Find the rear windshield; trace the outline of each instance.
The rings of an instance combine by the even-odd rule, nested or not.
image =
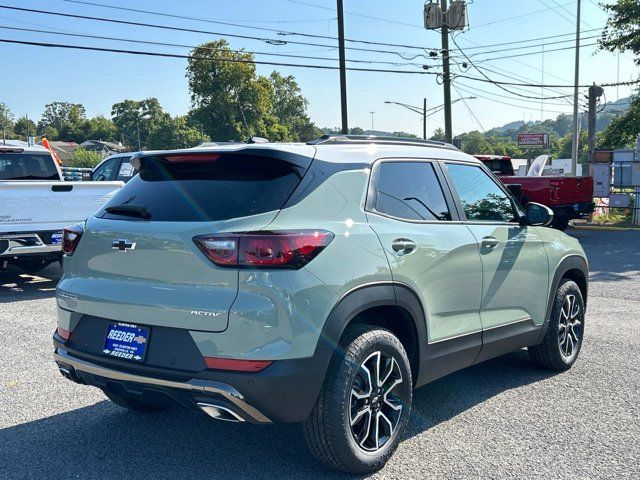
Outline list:
[[[105,218],[134,220],[171,221],[218,221],[258,214],[281,209],[300,181],[299,173],[293,167],[281,161],[244,155],[228,155],[212,162],[174,163],[148,158],[144,159],[143,167],[138,175],[133,178],[106,204],[100,215]],[[118,211],[116,207],[123,205],[133,208],[142,207],[145,215]]]
[[[60,180],[60,178],[53,159],[50,154],[41,153],[0,153],[0,180]]]

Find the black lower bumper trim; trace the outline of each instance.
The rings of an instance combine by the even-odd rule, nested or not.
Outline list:
[[[309,358],[277,361],[261,372],[247,373],[220,371],[207,369],[196,372],[179,371],[134,364],[121,360],[114,360],[69,349],[62,338],[54,333],[54,358],[62,372],[69,379],[100,388],[108,388],[138,396],[143,400],[148,397],[152,403],[162,403],[179,404],[187,408],[199,410],[196,403],[216,400],[251,423],[269,423],[298,422],[306,420],[313,409],[329,363],[331,352],[320,352]]]

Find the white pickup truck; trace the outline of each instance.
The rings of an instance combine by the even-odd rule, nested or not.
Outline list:
[[[125,183],[117,181],[64,182],[59,166],[47,149],[39,146],[30,146],[22,142],[8,141],[4,143],[0,140],[0,272],[4,271],[10,263],[18,266],[29,273],[34,273],[61,258],[62,228],[83,221],[95,211],[117,190]]]

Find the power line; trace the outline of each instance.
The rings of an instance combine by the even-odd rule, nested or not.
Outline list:
[[[502,98],[516,100],[523,102],[538,104],[538,100],[535,100],[517,97],[512,95],[506,95],[488,91],[480,89],[478,87],[466,85],[466,84],[457,82],[457,85],[469,89],[473,89],[474,93],[477,89],[477,91],[482,92],[486,94],[496,96]],[[545,102],[545,105],[552,105],[562,107],[569,107],[570,105],[565,104],[561,103]]]
[[[52,35],[115,41],[139,44],[173,47],[179,48],[200,49],[215,51],[230,51],[234,53],[247,53],[257,55],[298,58],[326,61],[336,61],[337,59],[333,57],[323,57],[302,55],[244,50],[239,50],[182,44],[151,41],[127,38],[86,34],[80,33],[62,32],[47,30],[15,27],[0,25],[0,29],[48,34]],[[413,66],[422,67],[422,64],[416,63],[381,61],[353,59],[347,59],[346,62],[370,64],[384,64],[398,66]]]
[[[538,55],[542,52],[527,52],[529,53],[524,53],[505,56],[483,59],[479,59],[478,62],[483,62],[487,61],[507,59],[533,55]],[[571,50],[575,50],[575,46],[568,47],[563,47],[549,50],[545,50],[545,54],[547,53],[561,51]],[[588,44],[581,44],[579,48],[584,48],[598,45],[598,43],[592,43]]]
[[[452,41],[467,60],[485,79],[492,83],[493,83],[501,89],[513,95],[519,96],[524,98],[528,98],[537,100],[546,99],[550,99],[565,98],[567,95],[560,96],[550,97],[544,98],[546,97],[535,96],[522,94],[514,92],[499,84],[494,82],[489,76],[485,74],[483,70],[481,69],[475,64],[473,62],[460,47],[456,41],[455,36],[453,36]]]
[[[514,103],[513,101],[509,102],[494,99],[487,96],[476,93],[476,88],[462,88],[459,83],[457,86],[463,93],[474,95],[480,98],[496,103],[526,110],[529,110],[538,112],[540,108],[535,108],[530,106],[526,106]],[[546,112],[551,113],[565,114],[569,114],[571,112],[562,111],[558,111],[545,109]],[[491,95],[498,95],[496,94],[488,94]]]
[[[16,44],[42,47],[103,52],[158,57],[162,57],[180,59],[194,59],[218,62],[241,63],[263,65],[307,68],[323,70],[338,70],[339,67],[334,66],[311,64],[303,64],[250,60],[222,58],[212,58],[199,56],[146,51],[84,46],[80,45],[61,44],[46,42],[39,42],[0,38],[0,43]],[[354,67],[347,67],[347,70],[354,71],[386,73],[430,75],[438,75],[436,72],[404,70],[382,69]]]
[[[481,28],[499,23],[503,23],[503,22],[525,17],[529,17],[536,14],[545,12],[549,10],[549,6],[547,8],[525,13],[510,17],[504,18],[497,20],[474,26],[474,28]],[[574,2],[568,2],[563,5],[569,5]]]
[[[573,36],[576,34],[573,32],[570,33],[553,35],[542,37],[533,38],[524,40],[520,40],[508,42],[504,42],[484,45],[479,45],[465,48],[468,50],[472,50],[497,46],[501,46],[532,42],[535,41],[545,40],[552,39],[569,36]],[[604,29],[601,28],[597,29],[586,30],[582,33],[588,33],[594,31],[601,31]],[[565,41],[571,41],[574,39],[569,39]],[[548,46],[548,43],[543,44]]]
[[[159,29],[212,35],[260,41],[276,45],[293,44],[310,46],[335,48],[335,45],[331,45],[297,41],[276,39],[270,38],[210,31],[190,28],[123,20],[108,18],[42,10],[25,8],[5,5],[0,4],[0,8],[10,10],[56,16],[67,18],[73,18],[118,24],[136,26]],[[356,47],[344,47],[349,50],[394,54],[406,60],[412,60],[402,57],[402,52],[388,50],[384,50]],[[428,59],[430,58],[425,55],[420,54],[415,56],[422,56]]]
[[[423,26],[421,25],[412,24],[389,19],[382,18],[350,11],[345,10],[344,13],[351,15],[383,22],[397,24],[414,28],[418,28],[423,29]],[[285,0],[291,3],[298,4],[330,11],[334,11],[333,8],[323,6],[308,2],[297,0]]]
[[[454,88],[463,102],[470,114],[476,122],[480,127],[482,131],[486,134],[486,131],[481,123],[475,114],[469,106],[466,100],[455,85],[454,84]]]
[[[0,38],[0,43],[14,44],[34,46],[114,53],[182,59],[198,59],[216,62],[247,63],[262,65],[280,66],[306,68],[325,70],[337,70],[339,67],[324,65],[287,63],[234,59],[218,59],[207,57],[146,51],[93,47],[78,45],[60,44],[45,42],[37,42]],[[455,77],[497,85],[517,86],[539,88],[574,88],[574,85],[564,85],[508,82],[491,80],[460,74]],[[354,71],[422,75],[441,75],[440,73],[425,71],[382,69],[354,67],[347,67],[347,70]],[[640,79],[623,82],[599,83],[601,87],[635,85],[640,83]],[[587,88],[591,85],[577,85],[582,88]]]
[[[187,16],[126,7],[117,6],[100,3],[81,0],[62,0],[63,2],[94,6],[122,11],[141,13],[150,15],[194,21],[231,26],[256,30],[272,32],[282,36],[298,36],[310,38],[327,39],[338,41],[337,37],[325,35],[314,34],[303,32],[286,31],[279,29],[252,26],[226,21],[209,19],[198,17]],[[360,43],[365,44],[416,49],[422,51],[430,49],[422,46],[392,43],[379,42],[359,39],[345,38],[345,42]],[[326,7],[332,11],[333,9]]]
[[[566,40],[556,41],[552,42],[537,44],[523,46],[517,47],[512,47],[501,49],[483,51],[470,54],[471,57],[475,57],[479,55],[483,55],[502,52],[509,51],[518,50],[522,50],[532,48],[546,47],[546,46],[566,43],[571,42],[575,42],[575,39],[568,39]],[[600,35],[596,35],[592,36],[582,37],[583,40],[587,40],[596,38],[600,38]],[[576,48],[573,45],[571,48],[572,49]],[[537,54],[541,52],[531,52]],[[553,50],[547,50],[550,51],[555,51]]]

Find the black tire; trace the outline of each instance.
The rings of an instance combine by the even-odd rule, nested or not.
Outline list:
[[[348,330],[341,340],[339,349],[334,353],[320,394],[310,417],[303,425],[304,436],[311,451],[318,460],[332,468],[352,474],[366,474],[374,472],[382,468],[394,452],[402,437],[410,415],[413,386],[409,361],[401,342],[388,330],[370,326],[358,326]],[[367,378],[365,374],[369,369],[365,365],[376,365],[377,361],[381,366],[377,370],[384,372],[368,376],[370,385],[378,384],[376,378],[384,378],[380,390],[365,388]],[[375,427],[374,418],[379,426],[372,434],[367,428]],[[357,389],[364,393],[358,395]]]
[[[560,284],[557,290],[547,331],[542,341],[539,345],[528,347],[530,359],[538,365],[548,369],[563,371],[570,369],[577,359],[583,343],[585,306],[581,291],[576,283],[565,278]],[[571,350],[569,355],[569,344],[571,344]],[[576,303],[570,302],[572,297]]]
[[[167,409],[167,407],[161,405],[153,404],[136,399],[129,396],[120,395],[106,388],[102,389],[104,393],[112,402],[121,407],[134,411],[142,413],[155,413]]]

